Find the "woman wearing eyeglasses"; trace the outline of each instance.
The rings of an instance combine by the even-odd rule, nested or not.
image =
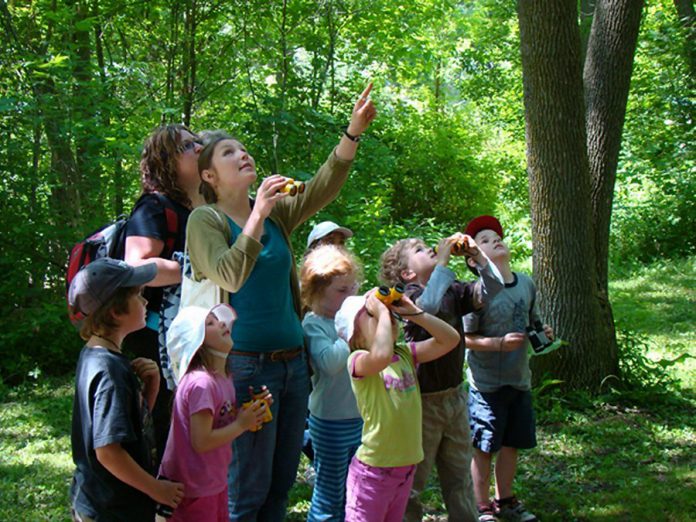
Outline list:
[[[200,181],[197,164],[201,148],[198,137],[183,125],[168,125],[157,128],[145,141],[140,163],[142,194],[135,205],[127,225],[124,258],[126,262],[134,266],[154,262],[158,267],[157,276],[147,286],[144,293],[147,300],[147,327],[128,335],[123,344],[125,352],[137,357],[146,357],[158,362],[161,374],[159,395],[152,413],[157,449],[157,466],[163,454],[170,423],[169,407],[172,393],[167,386],[167,378],[170,374],[164,346],[164,337],[166,327],[176,314],[181,276],[181,266],[175,257],[184,251],[186,225],[192,209],[204,202],[199,192]]]

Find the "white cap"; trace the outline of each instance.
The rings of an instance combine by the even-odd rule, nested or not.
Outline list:
[[[307,239],[307,249],[316,241],[326,236],[335,231],[342,233],[347,238],[353,237],[353,233],[349,228],[342,227],[331,221],[324,221],[314,226]]]
[[[203,343],[205,335],[205,325],[208,314],[212,313],[221,321],[227,323],[230,330],[237,316],[235,311],[229,304],[219,304],[210,309],[196,306],[191,306],[180,309],[167,331],[167,350],[170,360],[170,365],[177,385],[188,369],[193,357]]]
[[[359,296],[350,296],[345,299],[335,316],[335,326],[338,336],[349,344],[353,336],[355,327],[355,320],[359,313],[365,308],[366,302],[366,297],[363,295]]]

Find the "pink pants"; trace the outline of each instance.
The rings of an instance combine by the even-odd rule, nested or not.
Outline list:
[[[374,467],[363,463],[354,456],[349,467],[347,482],[347,491],[345,517],[345,522],[402,522],[414,477],[415,465],[396,467]]]
[[[228,491],[225,487],[220,493],[215,495],[202,497],[185,497],[177,507],[168,522],[229,522],[228,505]]]

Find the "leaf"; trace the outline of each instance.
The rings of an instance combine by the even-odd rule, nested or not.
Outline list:
[[[48,62],[38,65],[37,68],[41,69],[45,69],[63,67],[67,66],[69,58],[67,55],[58,54],[51,58]]]

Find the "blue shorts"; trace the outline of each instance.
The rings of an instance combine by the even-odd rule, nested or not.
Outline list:
[[[484,452],[489,453],[497,452],[502,446],[520,449],[528,449],[536,447],[535,418],[530,391],[521,391],[509,386],[505,386],[494,392],[481,392],[472,388],[469,392],[468,404],[469,408],[469,420],[474,447]]]

